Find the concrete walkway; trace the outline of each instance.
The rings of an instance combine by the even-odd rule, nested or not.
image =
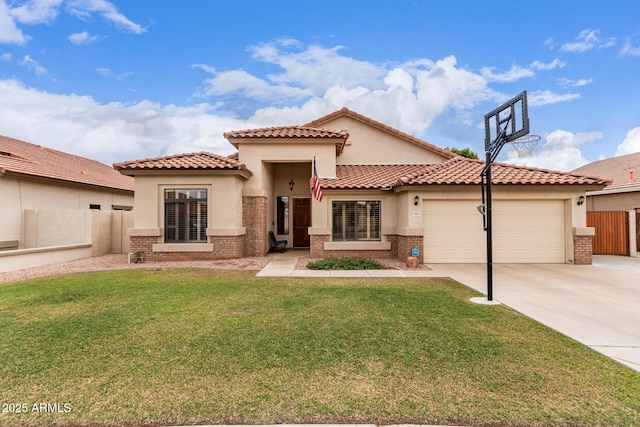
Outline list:
[[[299,257],[283,256],[274,256],[272,261],[264,267],[261,271],[257,273],[256,277],[350,277],[387,278],[405,278],[434,277],[448,277],[444,273],[432,270],[335,270],[331,271],[321,270],[294,270]]]

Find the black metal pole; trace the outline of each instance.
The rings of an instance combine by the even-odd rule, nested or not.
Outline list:
[[[492,164],[491,153],[488,149],[486,153],[486,191],[487,195],[485,203],[485,213],[487,240],[487,297],[488,301],[493,301],[492,280],[493,265],[492,256],[492,187],[491,166]]]

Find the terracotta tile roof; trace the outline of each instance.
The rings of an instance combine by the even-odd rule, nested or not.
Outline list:
[[[336,167],[337,179],[321,178],[320,182],[323,189],[369,189],[390,190],[400,186],[423,185],[480,185],[480,174],[485,165],[484,161],[467,159],[462,157],[457,157],[438,164],[424,165],[340,165]],[[498,163],[494,163],[492,169],[493,183],[507,185],[585,185],[601,188],[609,182],[605,179],[571,173],[561,172]]]
[[[344,116],[347,116],[366,123],[418,145],[435,152],[447,158],[452,158],[457,155],[453,153],[443,149],[411,135],[396,129],[363,115],[350,110],[347,108],[343,108],[339,110],[308,123],[302,126],[309,127],[318,127],[337,118]]]
[[[251,176],[251,171],[242,163],[237,160],[207,152],[198,152],[194,153],[179,154],[154,158],[149,158],[141,160],[127,161],[114,164],[114,168],[125,174],[135,175],[135,171],[150,170],[233,170],[244,172],[247,176]]]
[[[332,179],[322,178],[320,180],[322,188],[327,189],[390,189],[397,185],[399,179],[402,177],[419,173],[425,170],[426,165],[337,165],[336,168],[337,179]]]
[[[605,190],[616,190],[628,187],[640,186],[640,152],[629,154],[593,162],[576,169],[572,173],[586,174],[613,178],[612,184]]]
[[[326,138],[347,139],[349,134],[345,131],[337,131],[318,129],[312,127],[300,126],[285,126],[281,127],[274,127],[253,129],[225,132],[224,135],[225,138],[273,138],[307,138],[311,139],[318,138]]]
[[[282,127],[276,127],[253,129],[233,131],[223,133],[224,137],[229,140],[234,147],[238,148],[238,140],[262,141],[270,139],[288,138],[301,139],[306,139],[309,141],[331,141],[335,142],[337,156],[341,153],[348,138],[349,134],[345,131],[338,131],[318,129],[309,127],[299,126],[284,126]]]
[[[55,150],[4,136],[0,136],[0,175],[11,174],[63,181],[67,182],[120,190],[134,191],[134,181],[131,177],[123,176],[112,168],[99,162],[71,154]]]
[[[611,181],[603,178],[571,173],[499,163],[494,163],[492,167],[492,184],[531,185],[587,185],[597,187],[603,187]],[[444,162],[426,167],[424,171],[400,179],[398,185],[451,185],[480,184],[481,180],[480,175],[485,166],[485,161],[473,160],[458,156]]]

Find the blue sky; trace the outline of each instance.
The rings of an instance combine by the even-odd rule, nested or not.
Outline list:
[[[531,158],[520,159],[506,146],[498,160],[568,171],[594,160],[640,151],[640,4],[636,0],[503,2],[495,1],[306,1],[32,0],[0,0],[0,134],[51,147],[108,163],[184,152],[207,151],[228,155],[234,151],[221,134],[229,130],[305,123],[344,106],[442,147],[469,147],[482,155],[484,140],[483,115],[523,90],[528,90],[531,132],[543,137]]]

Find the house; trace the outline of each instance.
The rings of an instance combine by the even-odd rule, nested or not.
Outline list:
[[[135,177],[135,226],[130,230],[132,250],[144,252],[146,259],[209,259],[265,255],[269,249],[268,232],[273,231],[279,240],[287,240],[289,247],[309,247],[311,257],[352,256],[407,258],[415,247],[422,263],[484,262],[486,245],[482,217],[476,208],[481,202],[480,177],[484,162],[464,158],[345,108],[303,125],[232,131],[224,135],[238,152],[228,157],[202,152],[123,162],[113,165],[123,174]],[[607,184],[606,180],[574,174],[499,164],[493,167],[494,187],[494,261],[499,262],[559,263],[590,263],[592,230],[586,227],[585,207],[576,202],[588,190],[600,190]],[[310,190],[314,161],[323,195],[321,200],[315,198]]]
[[[119,236],[118,247],[114,247],[111,235],[103,236],[99,234],[111,231],[111,216],[107,212],[132,209],[134,180],[99,162],[4,136],[0,136],[0,199],[2,203],[0,210],[0,271],[8,271],[115,251],[128,251],[128,236]],[[90,213],[101,210],[104,221],[109,221],[108,227],[99,225],[98,216]]]
[[[573,171],[575,173],[607,177],[612,178],[612,183],[602,190],[588,191],[586,195],[586,204],[587,212],[609,212],[612,214],[589,214],[589,219],[595,221],[609,221],[608,226],[601,222],[603,246],[601,253],[614,254],[622,254],[634,256],[640,253],[640,152],[638,152],[592,162]],[[628,235],[606,234],[617,228],[620,233]]]

